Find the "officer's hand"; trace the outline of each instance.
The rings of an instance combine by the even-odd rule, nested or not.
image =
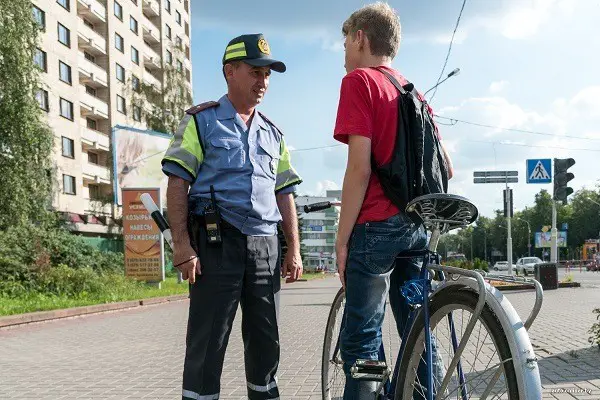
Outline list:
[[[178,266],[177,268],[182,272],[182,276],[185,281],[189,278],[190,285],[195,283],[196,272],[197,270],[199,275],[201,272],[201,266],[197,255],[192,246],[188,244],[186,245],[178,246],[174,246],[175,250],[173,256],[173,265]]]
[[[283,276],[286,277],[286,283],[294,282],[295,281],[302,277],[303,269],[302,260],[299,251],[293,252],[288,251],[285,256],[283,268]]]

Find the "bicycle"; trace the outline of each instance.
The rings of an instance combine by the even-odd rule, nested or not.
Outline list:
[[[400,291],[412,308],[396,359],[393,374],[385,359],[385,349],[382,341],[379,360],[358,360],[349,368],[353,378],[379,382],[375,398],[396,400],[418,398],[429,400],[451,398],[466,400],[476,396],[485,400],[494,391],[492,398],[527,399],[541,399],[541,383],[537,361],[527,332],[541,309],[543,298],[543,291],[540,283],[533,279],[508,276],[493,277],[495,281],[516,282],[533,286],[536,292],[535,305],[524,324],[508,300],[499,290],[485,282],[478,272],[442,265],[436,250],[441,235],[457,228],[469,226],[477,219],[478,209],[464,197],[448,194],[431,194],[416,198],[408,204],[405,211],[422,223],[431,234],[427,247],[421,250],[404,252],[397,257],[418,257],[423,259],[419,279],[408,281],[400,288],[389,288]],[[329,313],[323,345],[322,366],[322,397],[327,400],[342,398],[345,379],[340,351],[340,333],[343,327],[344,291],[342,287],[336,294]],[[442,348],[440,338],[448,337],[448,357],[435,358],[437,363],[451,361],[440,370],[444,373],[442,381],[434,376],[433,355],[434,342],[438,354]],[[482,354],[483,348],[464,352],[477,325],[479,329],[477,345],[480,341],[482,327],[487,331],[483,343],[489,337],[491,341]],[[321,202],[304,206],[305,213],[331,208],[331,202]],[[472,313],[465,327],[463,315],[460,320],[455,316],[460,311]],[[426,365],[426,382],[421,382],[416,371]],[[488,350],[493,350],[500,360],[493,364]],[[483,361],[471,360],[480,354],[485,357]],[[481,380],[477,385],[470,383],[471,378]],[[335,333],[341,315],[339,333]],[[459,342],[457,335],[460,331],[463,335]],[[483,367],[483,371],[473,371],[478,367]]]

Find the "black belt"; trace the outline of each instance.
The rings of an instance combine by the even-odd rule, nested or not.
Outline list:
[[[220,225],[222,229],[233,229],[239,231],[236,227],[226,221],[221,217],[220,220]],[[196,220],[201,226],[205,226],[205,219],[203,215],[195,215],[193,216]]]

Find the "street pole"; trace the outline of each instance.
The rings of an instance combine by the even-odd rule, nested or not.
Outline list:
[[[507,216],[507,257],[509,274],[512,276],[513,275],[512,264],[512,246],[511,223],[511,216],[512,206],[511,201],[510,190],[507,183],[506,186],[506,191],[507,211],[508,209]]]
[[[488,260],[487,253],[487,230],[484,226],[484,259],[487,263]]]
[[[471,258],[470,259],[472,263],[473,261],[473,235],[474,231],[472,228],[471,237],[471,246],[470,244],[471,249],[470,250],[471,254]]]
[[[552,199],[552,218],[551,241],[551,262],[555,263],[558,262],[558,258],[557,237],[557,216],[556,201]]]

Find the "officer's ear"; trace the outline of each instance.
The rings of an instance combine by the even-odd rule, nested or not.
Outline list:
[[[228,82],[228,78],[232,76],[234,70],[238,68],[239,68],[240,62],[241,61],[231,61],[233,62],[226,63],[223,67],[223,74],[226,81],[227,82]]]

